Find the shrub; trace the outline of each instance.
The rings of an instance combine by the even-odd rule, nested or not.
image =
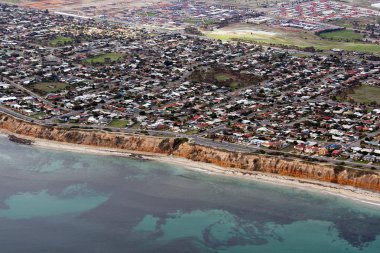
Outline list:
[[[340,165],[338,165],[334,167],[334,174],[338,174],[346,169],[342,166]]]
[[[189,139],[187,138],[175,138],[173,144],[173,150],[176,150],[180,145],[189,141]]]

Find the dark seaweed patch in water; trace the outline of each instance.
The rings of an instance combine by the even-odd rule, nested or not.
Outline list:
[[[369,242],[375,241],[377,236],[380,234],[379,219],[375,217],[361,213],[354,212],[350,210],[343,210],[335,222],[335,227],[339,233],[339,237],[345,240],[355,247],[362,249],[367,246]],[[376,224],[378,225],[370,225],[370,223]]]
[[[190,238],[185,238],[174,240],[172,241],[159,244],[155,244],[153,245],[148,249],[141,251],[141,253],[156,253],[160,252],[165,253],[179,253],[177,252],[186,253],[217,253],[217,251],[209,248],[205,247],[203,243],[199,240],[197,238],[189,237]]]
[[[368,210],[362,206],[333,197],[252,182],[230,179],[179,169],[163,164],[120,158],[58,152],[21,146],[11,143],[4,138],[0,143],[0,211],[8,208],[6,201],[11,196],[26,192],[37,193],[45,188],[50,195],[62,198],[68,198],[80,193],[62,194],[67,187],[75,185],[84,185],[95,193],[103,193],[110,197],[107,201],[91,210],[66,216],[58,216],[35,219],[12,221],[0,218],[0,243],[2,252],[46,252],[100,252],[114,253],[125,252],[177,252],[208,252],[212,253],[235,246],[266,246],[275,241],[285,245],[289,239],[286,234],[279,234],[277,228],[291,225],[299,221],[326,221],[335,235],[331,240],[348,242],[348,252],[358,252],[357,248],[371,253],[380,251],[367,251],[380,235],[380,211]],[[225,212],[229,219],[233,219],[230,235],[223,237],[215,233],[215,226],[219,226],[219,220],[213,221],[205,220],[197,236],[186,236],[165,241],[165,229],[175,213],[188,214],[196,210],[208,211],[217,210]],[[133,228],[148,214],[158,219],[152,232],[134,233]],[[185,224],[178,231],[187,230],[186,219],[177,222]],[[306,245],[305,252],[312,250],[312,245]],[[209,215],[207,219],[212,219],[214,215]],[[321,234],[330,232],[320,230]],[[326,241],[327,246],[332,241]],[[31,206],[25,202],[26,207]]]
[[[256,234],[251,232],[246,234],[236,233],[236,235],[226,240],[222,240],[222,241],[215,238],[211,231],[210,227],[203,231],[203,239],[206,245],[211,248],[219,249],[223,249],[239,245],[263,245],[268,243],[268,240],[262,237],[263,235],[264,234],[258,235]]]

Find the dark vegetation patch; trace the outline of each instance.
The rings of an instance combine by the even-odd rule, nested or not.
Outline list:
[[[257,84],[264,79],[262,77],[249,72],[242,72],[228,69],[221,66],[214,66],[207,69],[197,69],[192,72],[189,77],[188,76],[189,81],[210,83],[216,85],[220,87],[224,86],[229,87],[234,90]]]
[[[178,148],[179,146],[184,143],[188,142],[190,140],[187,138],[175,138],[173,144],[173,150],[179,149]]]

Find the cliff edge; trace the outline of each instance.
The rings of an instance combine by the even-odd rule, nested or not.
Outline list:
[[[189,159],[195,161],[210,163],[224,167],[234,168],[249,171],[255,171],[271,173],[299,178],[309,179],[340,184],[347,185],[369,190],[380,191],[380,174],[374,171],[358,170],[351,168],[325,163],[311,162],[299,159],[279,156],[234,152],[204,146],[190,143],[184,138],[166,138],[138,135],[130,135],[122,133],[88,130],[77,128],[68,128],[49,126],[43,126],[23,121],[2,113],[0,113],[0,128],[16,134],[36,138],[69,143],[138,151],[164,154],[168,154]]]

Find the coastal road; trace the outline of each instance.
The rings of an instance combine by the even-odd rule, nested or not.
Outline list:
[[[247,153],[261,153],[269,155],[275,155],[282,156],[286,154],[292,159],[292,154],[281,151],[272,150],[268,150],[258,147],[241,144],[225,142],[215,141],[195,135],[189,135],[170,132],[150,130],[145,131],[147,134],[145,134],[140,130],[135,129],[119,128],[109,127],[94,125],[87,126],[70,124],[54,124],[60,127],[68,127],[79,128],[84,127],[95,130],[102,130],[125,133],[128,134],[133,134],[146,136],[148,134],[148,135],[160,137],[168,137],[187,138],[191,140],[191,142],[195,144],[229,151]],[[371,164],[360,164],[350,161],[346,161],[336,160],[332,158],[316,156],[308,156],[298,156],[293,158],[298,159],[304,159],[306,160],[312,158],[317,161],[323,162],[327,162],[332,164],[341,165],[344,163],[344,165],[348,165],[355,169],[361,170],[362,168],[369,169],[374,169],[380,170],[380,166]],[[36,123],[42,125],[52,125],[40,120],[32,119],[29,117],[13,111],[0,105],[0,111],[6,114],[25,121],[30,122]],[[361,168],[357,167],[360,166]]]
[[[9,115],[19,119],[21,119],[28,122],[32,122],[40,124],[44,124],[44,122],[40,120],[34,119],[31,118],[27,116],[16,112],[12,110],[7,108],[0,104],[0,112],[2,112]]]

